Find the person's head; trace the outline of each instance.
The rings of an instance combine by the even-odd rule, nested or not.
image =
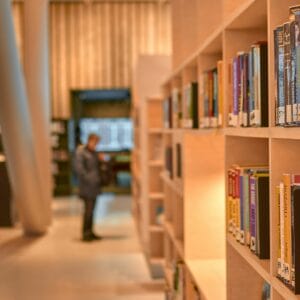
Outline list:
[[[93,133],[88,136],[87,146],[89,150],[94,151],[95,151],[96,147],[100,141],[101,139],[102,138],[98,135],[94,133]]]

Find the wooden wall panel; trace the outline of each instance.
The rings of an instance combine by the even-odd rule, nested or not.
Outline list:
[[[69,95],[70,89],[89,88],[130,87],[132,69],[140,54],[171,54],[171,37],[170,8],[169,4],[155,3],[127,3],[123,3],[116,2],[112,3],[105,2],[89,4],[71,3],[51,3],[50,12],[52,92],[53,106],[53,115],[57,117],[66,117],[70,115]]]
[[[136,63],[138,56],[146,54],[152,55],[156,54],[171,55],[171,23],[170,4],[158,2],[115,2],[104,1],[87,4],[71,2],[67,3],[51,3],[49,12],[50,22],[49,42],[50,46],[50,60],[52,95],[52,112],[54,117],[70,117],[70,90],[84,88],[130,87],[132,83],[132,70]],[[18,43],[22,54],[22,24],[23,20],[22,3],[13,3],[13,5]]]

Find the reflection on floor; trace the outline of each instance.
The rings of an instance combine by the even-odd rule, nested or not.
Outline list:
[[[111,195],[105,195],[98,198],[96,217],[97,223],[95,231],[104,237],[104,240],[90,243],[81,242],[80,237],[82,204],[77,198],[61,199],[56,200],[53,205],[54,213],[53,224],[47,235],[39,238],[29,238],[23,237],[20,229],[0,229],[0,300],[7,300],[103,300],[163,300],[162,282],[153,282],[150,278],[146,264],[138,243],[132,219],[130,215],[130,197],[115,197]]]

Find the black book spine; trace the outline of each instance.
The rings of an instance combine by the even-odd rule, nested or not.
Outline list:
[[[290,91],[291,91],[291,77],[290,79],[291,73],[291,55],[290,34],[290,23],[285,23],[283,26],[283,33],[284,55],[284,86],[285,108],[285,113],[286,125],[290,125],[292,122],[292,107]]]
[[[177,156],[177,177],[180,178],[182,177],[182,159],[181,155],[182,157],[181,148],[181,144],[176,144],[177,154],[176,152]]]
[[[261,91],[260,89],[261,97],[261,126],[264,127],[268,127],[269,122],[268,121],[268,48],[267,43],[261,43],[260,46],[260,65],[261,63],[260,69],[261,75],[260,73],[261,85]]]
[[[193,128],[196,129],[199,127],[199,121],[198,104],[198,83],[196,82],[192,82],[191,86],[191,90],[192,112],[192,117],[191,115],[193,122]]]
[[[269,177],[258,177],[258,194],[259,216],[256,217],[260,219],[259,220],[259,243],[260,247],[258,255],[259,259],[270,259],[270,228],[269,223],[270,225],[269,219],[270,221],[269,214]]]

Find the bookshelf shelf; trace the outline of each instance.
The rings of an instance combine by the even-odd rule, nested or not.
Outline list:
[[[269,129],[270,128],[229,128],[231,127],[224,129],[224,132],[226,136],[248,137],[261,138],[268,138],[270,134]]]
[[[149,196],[150,200],[162,200],[164,198],[164,194],[162,193],[151,193]]]
[[[226,263],[225,259],[220,259],[216,260],[187,260],[186,263],[189,270],[194,280],[194,281],[201,291],[201,296],[203,295],[204,299],[215,299],[222,300],[222,299],[226,300]]]
[[[162,134],[163,133],[163,129],[161,128],[150,128],[148,132],[150,133],[148,134]]]
[[[231,247],[235,249],[238,253],[239,255],[243,257],[248,264],[252,266],[255,271],[265,280],[270,283],[271,282],[270,267],[270,260],[263,260],[259,259],[251,252],[247,246],[242,245],[235,240],[233,236],[227,236],[227,241]]]
[[[175,237],[175,235],[173,227],[171,223],[169,222],[165,222],[164,225],[165,231],[168,235],[172,241],[176,249],[176,250],[179,254],[182,259],[184,256],[184,250],[182,241],[181,241]]]
[[[163,161],[159,160],[153,160],[149,161],[149,166],[152,167],[162,167],[163,165]]]
[[[164,228],[171,253],[178,253],[177,260],[185,266],[191,274],[192,280],[188,279],[189,283],[194,282],[205,299],[252,300],[261,298],[264,284],[269,282],[271,293],[271,300],[300,299],[299,295],[295,295],[279,280],[273,276],[277,273],[278,223],[276,212],[275,188],[279,183],[283,173],[300,174],[299,156],[300,142],[300,128],[289,128],[275,127],[275,102],[274,47],[273,30],[279,25],[288,21],[289,6],[299,5],[299,0],[220,0],[202,1],[191,0],[188,5],[179,0],[172,0],[172,5],[178,8],[185,5],[190,14],[188,19],[185,12],[174,10],[172,18],[173,24],[178,30],[173,30],[173,45],[174,67],[170,75],[162,84],[164,97],[177,105],[172,93],[181,90],[181,105],[184,97],[184,88],[191,82],[198,81],[198,102],[200,118],[204,116],[203,107],[204,73],[216,68],[220,59],[223,63],[221,80],[223,84],[221,106],[223,125],[218,129],[192,129],[166,128],[162,130],[163,134],[164,146],[172,149],[172,173],[162,168],[161,178],[163,183],[165,212]],[[226,177],[228,169],[233,165],[248,166],[269,166],[270,246],[270,260],[261,260],[246,247],[237,242],[232,236],[226,234],[226,208],[228,189]],[[249,53],[251,46],[259,41],[268,41],[268,49],[268,127],[230,128],[228,115],[236,102],[233,101],[232,60],[243,52]],[[220,262],[219,270],[227,272],[227,276],[219,276],[217,271],[213,271],[212,262]],[[180,164],[176,152],[177,144],[182,146]],[[215,120],[209,120],[208,124],[201,120],[199,125],[216,125]],[[222,288],[216,289],[218,280],[223,283]],[[218,245],[225,248],[217,254]],[[210,240],[203,240],[203,236],[211,236]],[[181,175],[177,174],[181,162]],[[178,121],[179,114],[171,120]],[[209,293],[221,292],[218,296]],[[207,274],[200,273],[208,268]],[[266,102],[266,98],[261,99]]]
[[[163,227],[159,225],[151,225],[149,231],[150,229],[150,233],[151,232],[163,233],[164,231]]]

